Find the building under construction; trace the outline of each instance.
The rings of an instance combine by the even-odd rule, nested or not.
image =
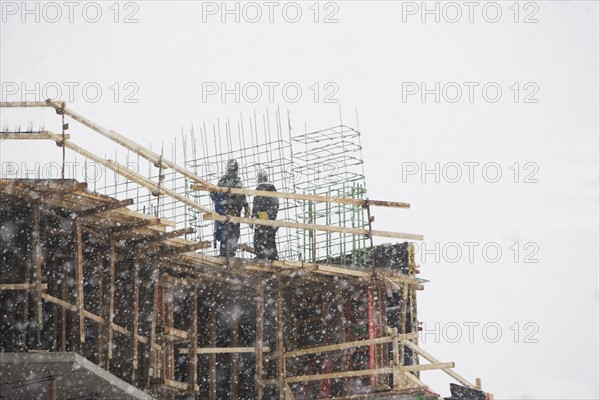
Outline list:
[[[1,107],[46,107],[57,113],[62,131],[3,129],[1,140],[47,140],[84,157],[122,179],[90,184],[62,176],[3,176],[0,180],[0,315],[0,399],[386,399],[439,399],[427,386],[423,374],[435,369],[444,371],[457,382],[451,385],[452,399],[492,399],[482,390],[480,381],[471,382],[454,371],[454,362],[441,362],[418,345],[417,293],[428,282],[418,277],[411,240],[422,240],[422,235],[374,230],[373,217],[376,207],[410,208],[408,203],[367,200],[359,131],[342,124],[325,130],[291,135],[288,121],[279,113],[200,128],[200,133],[186,132],[168,156],[162,148],[159,154],[70,110],[63,102],[49,101],[37,103],[1,103]],[[227,160],[238,159],[246,187],[252,187],[258,169],[267,169],[277,187],[281,206],[277,221],[218,215],[209,198]],[[81,129],[99,133],[118,145],[125,157],[149,164],[147,173],[98,155],[73,141]],[[228,219],[243,226],[237,257],[219,257],[213,248],[213,223]],[[250,224],[276,226],[280,259],[274,262],[254,258]],[[397,243],[373,245],[373,237],[397,239]],[[266,193],[248,189],[230,189],[250,197]]]

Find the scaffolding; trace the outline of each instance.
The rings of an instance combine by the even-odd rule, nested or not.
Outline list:
[[[246,187],[255,186],[258,170],[266,170],[278,191],[366,200],[366,189],[359,131],[343,125],[308,133],[294,135],[282,127],[291,125],[278,108],[273,115],[267,111],[259,116],[255,113],[249,118],[240,117],[233,123],[229,120],[209,125],[205,123],[198,129],[191,127],[187,134],[182,133],[179,147],[175,139],[169,146],[171,160],[182,158],[186,168],[206,181],[216,183],[225,172],[227,160],[236,159],[240,166],[239,174]],[[283,227],[278,230],[276,240],[280,259],[285,259],[366,267],[370,262],[366,252],[368,245],[365,235],[302,230]],[[202,212],[172,199],[161,197],[128,181],[96,188],[99,192],[119,198],[132,196],[136,199],[137,211],[174,220],[181,227],[195,228],[195,239],[199,241],[213,241],[213,222],[202,217]],[[364,205],[320,202],[282,198],[277,219],[284,221],[366,229],[368,224]],[[160,185],[189,198],[206,208],[215,208],[207,191],[190,190],[195,181],[174,171],[152,173],[153,165],[147,165],[149,178]],[[243,224],[241,228],[240,247],[242,256],[251,256],[246,251],[252,251],[252,230]],[[142,165],[139,155],[133,164]],[[132,161],[128,154],[126,164]]]
[[[371,399],[401,395],[414,399],[435,396],[419,376],[422,371],[441,369],[471,392],[471,398],[481,398],[481,381],[473,384],[454,372],[454,362],[441,362],[419,347],[415,292],[424,289],[425,280],[418,278],[412,244],[406,242],[387,246],[340,247],[338,253],[321,254],[319,246],[307,247],[316,261],[287,259],[274,261],[211,256],[207,236],[198,236],[191,224],[210,232],[213,220],[272,226],[307,235],[315,233],[313,243],[345,243],[347,237],[377,236],[422,241],[422,235],[373,230],[370,206],[408,208],[410,204],[362,199],[365,177],[354,168],[344,172],[351,184],[296,182],[304,193],[289,192],[284,184],[278,193],[216,187],[213,180],[220,175],[219,165],[229,158],[240,157],[247,182],[258,167],[268,167],[282,183],[295,168],[275,170],[278,162],[288,165],[285,148],[293,161],[292,138],[286,141],[283,134],[270,138],[250,146],[230,141],[215,158],[197,157],[194,135],[190,135],[192,158],[183,157],[185,167],[143,146],[114,131],[105,129],[59,103],[49,100],[44,103],[1,103],[1,107],[50,107],[115,142],[150,164],[148,176],[98,155],[72,142],[70,135],[46,131],[25,133],[3,132],[0,139],[49,140],[107,168],[127,180],[126,186],[115,185],[119,199],[89,191],[86,182],[0,179],[0,208],[2,229],[14,232],[3,242],[0,299],[2,315],[9,316],[0,323],[0,389],[27,380],[31,373],[43,374],[52,399],[74,397],[46,365],[73,351],[104,371],[106,379],[94,381],[75,396],[90,396],[101,386],[112,385],[134,394],[127,384],[158,398],[235,398],[238,394],[260,399],[366,398]],[[236,194],[278,196],[296,212],[305,210],[297,204],[326,204],[337,219],[321,221],[317,205],[309,222],[219,216],[202,196],[223,190]],[[341,126],[297,139],[306,149],[318,143],[320,136],[343,143],[313,148],[332,163],[345,157],[350,166],[360,167],[363,162],[345,149],[361,150],[346,139],[358,139],[357,131]],[[342,254],[368,252],[371,269],[355,269]],[[39,369],[20,353],[51,353],[42,358]],[[343,212],[353,208],[368,215],[366,220],[349,218]],[[228,121],[223,137],[229,141],[233,134]],[[305,154],[307,171],[314,167],[314,159]],[[280,155],[265,156],[282,143]],[[29,397],[38,390],[35,383],[28,393]],[[86,361],[68,358],[82,366]],[[139,211],[128,209],[136,202]],[[195,241],[183,238],[195,234]],[[135,194],[135,199],[120,197]]]

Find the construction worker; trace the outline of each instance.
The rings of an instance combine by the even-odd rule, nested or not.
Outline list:
[[[278,255],[275,238],[278,228],[269,226],[255,224],[254,235],[254,247],[256,254],[256,258],[261,259],[278,260]],[[255,196],[253,201],[252,218],[256,218],[264,220],[275,220],[279,209],[279,199],[276,197]],[[275,186],[269,182],[268,172],[264,170],[260,170],[258,174],[257,181],[258,185],[255,190],[262,191],[269,191],[276,192]]]
[[[216,246],[216,241],[220,242],[219,248],[220,250],[219,255],[222,256],[234,257],[236,253],[240,234],[240,223],[215,221],[215,248]],[[221,215],[240,217],[242,208],[245,212],[245,217],[248,217],[250,212],[248,203],[245,195],[238,194],[211,192],[210,196],[215,204],[215,211]],[[226,172],[218,181],[217,186],[221,187],[238,188],[243,188],[242,182],[238,175],[238,164],[236,160],[232,159],[227,162]]]

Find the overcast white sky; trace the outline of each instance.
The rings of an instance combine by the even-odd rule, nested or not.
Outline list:
[[[412,202],[411,210],[375,209],[375,229],[423,233],[430,253],[417,255],[423,277],[431,281],[419,295],[419,317],[431,333],[421,338],[422,347],[442,361],[456,361],[456,371],[471,380],[481,376],[484,388],[500,399],[599,399],[599,162],[599,3],[595,1],[476,2],[472,3],[365,1],[227,3],[229,15],[221,2],[168,2],[28,3],[2,1],[1,62],[2,101],[39,101],[61,89],[62,100],[70,100],[72,109],[153,149],[181,134],[181,128],[278,107],[290,111],[294,131],[315,130],[339,124],[338,104],[325,100],[339,100],[345,125],[355,126],[357,109],[370,198]],[[9,162],[60,161],[60,150],[51,143],[28,144],[1,142],[0,153],[3,175]],[[52,124],[56,119],[51,110],[19,112],[2,110],[1,126]],[[114,152],[114,147],[72,123],[72,141],[101,152]],[[448,395],[448,379],[439,372],[422,372],[422,379],[442,395]],[[231,93],[221,99],[221,82],[230,90],[239,82],[239,103]],[[434,170],[439,162],[439,183],[433,173],[421,176],[422,169]],[[219,93],[206,92],[217,85]]]

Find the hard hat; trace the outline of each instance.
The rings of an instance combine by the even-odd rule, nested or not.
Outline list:
[[[227,171],[234,172],[236,172],[238,169],[238,164],[236,160],[232,159],[227,162]]]
[[[257,179],[258,183],[268,182],[269,178],[268,173],[266,170],[261,170],[258,172]]]

